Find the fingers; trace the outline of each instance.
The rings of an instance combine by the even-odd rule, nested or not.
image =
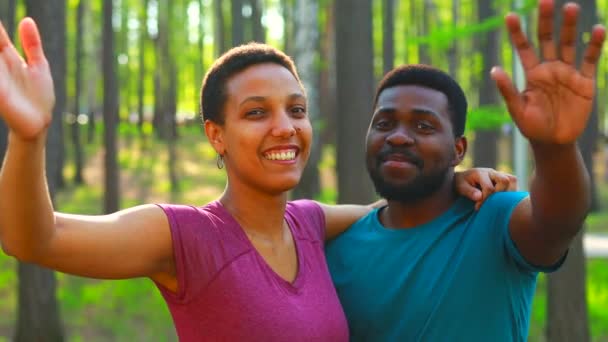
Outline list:
[[[491,71],[491,76],[494,80],[501,94],[505,101],[508,110],[513,119],[516,123],[519,122],[522,111],[523,113],[524,101],[519,92],[508,75],[502,69],[498,67],[494,67]]]
[[[6,48],[11,46],[11,42],[7,33],[2,23],[0,23],[0,53],[2,53]]]
[[[495,192],[509,191],[513,191],[517,190],[517,177],[503,172],[495,171],[490,174],[490,177],[494,184]]]
[[[511,40],[520,58],[522,64],[525,70],[529,70],[539,64],[539,60],[532,46],[525,35],[522,30],[520,21],[517,15],[511,13],[506,16],[505,21]]]
[[[19,32],[23,48],[29,65],[46,64],[46,59],[43,50],[40,37],[39,32],[35,23],[31,18],[26,18],[22,20],[19,26]]]
[[[548,60],[553,60],[557,59],[557,53],[555,44],[553,38],[553,22],[554,10],[553,1],[546,0],[539,3],[539,16],[537,29],[541,55]]]
[[[477,186],[479,182],[478,180],[481,174],[483,174],[483,169],[477,168],[460,172],[456,172],[455,175],[454,184],[455,184],[457,193],[468,198],[473,201],[478,201],[482,199],[482,194]]]
[[[597,25],[593,27],[589,44],[586,49],[582,60],[580,69],[581,73],[584,77],[591,78],[595,78],[597,66],[602,50],[606,35],[606,29],[601,25]]]
[[[575,63],[576,57],[576,49],[577,31],[576,27],[579,10],[579,6],[574,3],[566,3],[563,8],[563,22],[560,35],[560,56],[562,61],[571,65]]]
[[[10,39],[3,25],[0,23],[0,63],[3,63],[5,68],[11,69],[20,67],[23,63],[23,60],[17,51]]]

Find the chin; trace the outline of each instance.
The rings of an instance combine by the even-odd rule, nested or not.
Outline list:
[[[269,185],[268,188],[271,192],[279,194],[287,192],[294,189],[299,183],[301,177],[299,176],[297,177],[280,177],[280,179],[276,179],[276,178],[272,180],[272,184]]]

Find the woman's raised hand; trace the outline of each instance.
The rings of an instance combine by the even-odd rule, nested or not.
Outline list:
[[[53,83],[49,65],[44,54],[38,30],[34,21],[30,18],[24,18],[19,25],[19,32],[22,45],[27,61],[22,58],[9,38],[3,26],[0,23],[0,116],[7,124],[12,133],[23,139],[34,139],[44,134],[51,121],[53,107],[55,102]]]

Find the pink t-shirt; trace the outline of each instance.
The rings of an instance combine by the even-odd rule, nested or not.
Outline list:
[[[298,273],[293,283],[289,283],[273,271],[253,246],[237,222],[217,200],[203,207],[175,205],[159,205],[165,211],[170,223],[178,282],[178,292],[172,292],[157,284],[170,309],[180,341],[348,341],[347,323],[329,274],[324,255],[324,234],[325,224],[323,210],[313,201],[301,200],[288,203],[285,218],[293,235],[298,257]]]

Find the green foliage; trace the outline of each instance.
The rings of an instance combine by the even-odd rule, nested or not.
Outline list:
[[[486,32],[499,27],[503,24],[504,13],[499,15],[486,19],[478,23],[470,23],[456,27],[450,27],[434,26],[429,34],[425,36],[418,36],[408,39],[407,44],[416,46],[421,45],[430,45],[444,49],[448,47],[455,41],[459,39],[467,38],[480,33]],[[537,0],[526,0],[521,8],[515,9],[514,12],[524,15],[529,13],[536,8]],[[510,3],[513,1],[502,0],[494,2],[497,6],[505,3]]]
[[[475,108],[471,110],[467,113],[466,131],[474,131],[480,129],[495,129],[507,123],[512,122],[510,115],[504,106],[492,106],[488,105]]]

